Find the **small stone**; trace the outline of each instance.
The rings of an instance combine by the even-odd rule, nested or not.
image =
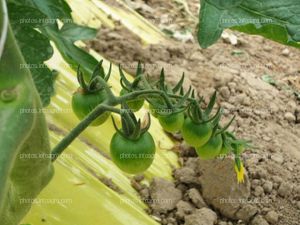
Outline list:
[[[198,62],[204,62],[206,59],[202,53],[198,51],[195,51],[190,57],[190,59]]]
[[[227,225],[227,222],[223,221],[219,221],[218,224],[219,225]]]
[[[269,223],[260,215],[257,216],[252,220],[251,225],[269,225]]]
[[[227,43],[228,43],[232,45],[237,45],[239,43],[238,40],[237,36],[233,34],[230,34],[226,32],[223,32],[222,34],[222,38],[226,44]]]
[[[267,52],[271,52],[272,51],[272,47],[268,45],[266,45],[262,48]]]
[[[282,164],[284,161],[284,159],[282,155],[278,153],[276,154],[271,155],[271,159],[275,162],[279,164]]]
[[[286,106],[286,110],[291,112],[295,112],[297,109],[297,103],[296,105],[295,101],[292,100],[288,102]]]
[[[289,122],[295,122],[296,120],[296,118],[294,114],[290,112],[286,112],[288,113],[285,113],[284,118],[285,116],[285,119]]]
[[[189,190],[188,189],[187,193],[190,199],[194,204],[197,208],[202,208],[207,206],[202,197],[197,189],[193,188]]]
[[[182,193],[180,190],[176,189],[174,183],[160,178],[154,178],[150,186],[150,195],[153,201],[151,205],[153,211],[158,212],[166,212],[175,208],[177,203],[182,199]]]
[[[221,95],[224,99],[228,99],[230,96],[230,91],[228,87],[224,86],[220,88],[219,91]]]
[[[260,186],[260,182],[261,183],[259,179],[253,179],[251,183],[252,188],[255,189],[255,186],[256,188],[259,184]]]
[[[195,171],[188,167],[184,167],[182,168],[176,169],[174,173],[174,177],[179,181],[186,184],[197,183],[198,183],[198,179],[197,179]]]
[[[286,197],[290,195],[292,192],[292,187],[290,183],[285,182],[281,183],[281,184],[278,190],[278,194],[282,197]]]
[[[135,177],[134,175],[134,179],[136,182],[140,182],[144,179],[144,175],[136,175]]]
[[[290,52],[289,49],[285,48],[282,52],[282,55],[285,56],[289,56]]]
[[[266,181],[263,186],[264,192],[270,194],[272,191],[273,187],[273,183],[270,181]]]
[[[298,187],[295,187],[293,191],[295,194],[296,195],[300,195],[300,186],[296,186]]]
[[[182,200],[181,200],[177,203],[176,207],[177,209],[176,216],[177,218],[182,219],[187,215],[191,214],[195,209],[190,203]]]
[[[247,97],[246,94],[243,93],[238,95],[235,97],[235,102],[239,104],[244,104],[246,97]]]
[[[272,114],[273,113],[277,113],[279,110],[279,108],[275,103],[271,102],[269,108]]]
[[[238,219],[248,222],[257,212],[258,210],[257,208],[249,204],[244,206],[238,211],[236,215]]]
[[[228,86],[231,90],[234,90],[236,88],[237,84],[234,82],[230,82],[229,81]]]
[[[263,214],[267,214],[270,210],[269,208],[265,207],[261,209],[261,213]]]
[[[258,178],[263,179],[267,177],[268,175],[265,169],[260,168],[257,172],[257,174]]]
[[[143,188],[140,192],[141,197],[146,200],[149,199],[150,195],[149,191],[146,187],[144,190]]]
[[[296,112],[296,123],[300,123],[300,112]]]
[[[298,201],[297,204],[296,204],[298,209],[300,210],[300,201]]]
[[[283,180],[282,179],[282,178],[278,176],[274,176],[272,177],[274,182],[278,184],[281,184]]]
[[[255,188],[254,195],[257,197],[261,196],[264,192],[264,189],[260,186],[258,186]]]
[[[276,224],[278,221],[279,216],[278,215],[275,211],[271,211],[267,213],[265,217],[266,220],[271,224]]]
[[[215,212],[210,209],[206,208],[203,208],[196,210],[194,213],[185,217],[185,221],[184,225],[214,225],[217,221],[217,216]]]

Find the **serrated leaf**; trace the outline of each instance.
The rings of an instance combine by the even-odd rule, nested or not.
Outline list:
[[[258,34],[267,38],[283,44],[300,47],[299,40],[300,42],[300,2],[297,0],[266,0],[258,2],[255,0],[250,0],[246,1],[238,0],[223,1],[219,0],[202,0],[201,3],[200,19],[198,35],[198,40],[202,48],[206,48],[216,42],[220,37],[224,29],[231,28],[250,34]]]
[[[65,38],[73,42],[77,41],[78,40],[86,40],[91,39],[95,37],[97,33],[97,30],[92,28],[87,27],[78,25],[73,23],[66,23],[68,24],[64,24],[60,31],[60,34]]]
[[[62,55],[64,59],[69,65],[72,69],[76,70],[79,65],[81,66],[82,70],[84,73],[86,79],[89,80],[93,72],[95,67],[98,63],[98,61],[91,55],[87,52],[80,48],[75,45],[72,40],[68,39],[68,37],[61,36],[59,30],[57,30],[52,27],[48,27],[44,29],[42,29],[44,34],[48,36],[55,44],[59,50]]]

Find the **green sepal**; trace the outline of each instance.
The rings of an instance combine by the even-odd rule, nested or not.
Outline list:
[[[181,79],[179,81],[172,90],[174,92],[172,93],[177,93],[182,87],[185,77],[185,75],[183,72]]]
[[[120,130],[117,126],[113,117],[112,118],[113,124],[117,132],[124,137],[131,140],[135,140],[139,139],[141,135],[148,131],[150,127],[150,116],[148,113],[148,122],[145,127],[142,127],[141,120],[137,120],[133,112],[131,111],[126,103],[122,103],[121,115],[121,119],[122,129]]]
[[[104,89],[104,88],[99,81],[99,79],[100,77],[106,81],[106,83],[109,79],[111,74],[112,67],[112,65],[110,62],[110,67],[108,72],[105,76],[104,70],[102,65],[103,61],[104,60],[101,60],[94,69],[94,70],[88,83],[88,85],[84,79],[84,76],[80,69],[80,65],[78,66],[77,71],[77,79],[80,86],[84,93],[95,93],[100,91]]]

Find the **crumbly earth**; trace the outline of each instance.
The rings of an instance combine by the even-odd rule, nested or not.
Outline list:
[[[194,150],[182,143],[172,150],[179,152],[182,168],[174,171],[174,183],[155,178],[149,187],[139,185],[140,179],[134,183],[142,197],[150,206],[150,213],[162,224],[171,225],[188,224],[217,224],[222,225],[239,224],[262,225],[267,224],[290,225],[298,225],[300,221],[300,106],[299,98],[300,86],[300,53],[298,49],[290,48],[256,36],[251,36],[229,31],[225,31],[236,39],[237,43],[224,36],[219,42],[207,49],[201,49],[196,40],[187,35],[179,36],[179,32],[195,31],[196,22],[192,19],[197,17],[199,1],[195,0],[187,0],[190,10],[190,14],[180,5],[170,0],[141,0],[139,1],[129,1],[134,9],[163,30],[173,34],[169,42],[156,45],[144,46],[137,37],[120,25],[114,30],[102,28],[97,39],[88,43],[88,46],[96,50],[113,62],[122,64],[126,71],[133,73],[138,59],[146,64],[146,70],[152,78],[158,77],[160,69],[164,66],[168,82],[173,83],[179,80],[183,71],[186,75],[185,87],[192,85],[207,100],[216,89],[219,93],[218,104],[225,108],[224,124],[235,114],[236,119],[231,129],[241,138],[251,140],[254,147],[244,152],[243,158],[248,175],[243,185],[237,185],[231,159],[222,160],[218,159],[207,162],[198,159]]]

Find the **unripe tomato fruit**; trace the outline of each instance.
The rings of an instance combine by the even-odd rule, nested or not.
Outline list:
[[[113,162],[123,171],[130,174],[135,174],[143,172],[148,169],[151,165],[154,159],[155,151],[155,143],[150,133],[146,132],[140,136],[138,140],[131,140],[126,138],[117,132],[112,138],[110,145],[110,152]]]
[[[165,130],[169,132],[176,132],[180,130],[181,130],[182,127],[184,122],[184,113],[182,112],[178,112],[176,113],[172,113],[168,115],[157,115],[158,121],[159,119],[160,124],[163,128]]]
[[[85,117],[97,106],[102,103],[106,100],[107,96],[105,91],[102,91],[94,93],[83,93],[83,92],[79,90],[73,94],[72,101],[72,107],[73,111],[80,120],[81,120]],[[110,115],[110,112],[106,112],[101,115],[95,120],[90,124],[93,126],[97,126],[102,124],[107,120]]]
[[[198,147],[202,146],[208,142],[211,137],[212,133],[212,128],[210,124],[211,123],[203,123],[199,124],[195,123],[188,117],[187,117],[184,122],[182,129],[182,136],[186,143],[194,147]]]
[[[213,159],[219,155],[223,144],[223,141],[221,135],[215,135],[217,136],[213,136],[204,146],[198,147],[197,146],[196,151],[198,155],[201,159]]]
[[[153,105],[149,104],[149,110],[152,116],[154,116],[156,119],[158,115],[157,113],[157,110],[156,109]]]
[[[136,99],[132,100],[126,101],[126,103],[130,109],[134,112],[136,112],[140,110],[143,106],[144,102],[144,99]],[[120,92],[120,96],[124,95],[128,93],[128,91],[124,89],[123,88]]]

